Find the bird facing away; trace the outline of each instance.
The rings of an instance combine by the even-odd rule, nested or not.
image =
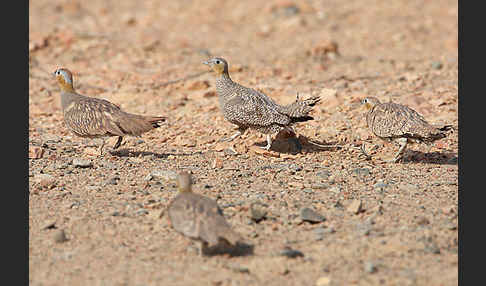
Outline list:
[[[423,116],[407,106],[391,102],[381,103],[376,97],[367,97],[362,100],[362,102],[368,110],[366,117],[367,124],[372,133],[381,139],[399,145],[399,149],[394,158],[388,161],[395,162],[401,159],[407,145],[407,143],[424,143],[431,147],[432,142],[446,137],[447,131],[453,127],[449,124],[442,127],[438,128],[428,123]]]
[[[271,135],[277,133],[284,129],[288,130],[291,134],[295,134],[291,127],[294,123],[307,121],[313,119],[309,114],[313,106],[317,104],[321,99],[317,96],[311,97],[305,100],[299,100],[298,95],[296,101],[288,105],[283,106],[276,103],[268,96],[255,90],[241,85],[233,81],[230,77],[228,71],[228,64],[225,59],[216,57],[203,63],[207,65],[217,74],[216,85],[216,90],[218,95],[220,108],[225,119],[238,126],[237,132],[225,141],[231,141],[245,132],[248,128],[256,130],[266,135],[267,145],[262,149],[269,150],[273,141]]]
[[[192,178],[190,174],[186,172],[182,172],[177,176],[178,190],[178,194],[168,206],[168,217],[173,228],[178,232],[185,236],[200,243],[200,250],[199,254],[202,255],[207,247],[212,247],[218,245],[223,240],[235,246],[238,241],[241,241],[241,236],[231,229],[230,225],[225,219],[220,208],[215,201],[209,198],[192,192]]]
[[[103,142],[100,148],[100,154],[105,143],[104,138],[112,136],[118,136],[118,139],[112,149],[117,149],[120,145],[124,136],[128,135],[133,136],[140,136],[141,134],[156,128],[160,127],[159,123],[165,121],[165,117],[159,116],[145,116],[128,113],[123,111],[116,105],[106,100],[97,98],[89,97],[79,94],[74,90],[72,73],[67,69],[63,68],[59,68],[53,73],[61,90],[61,104],[65,124],[68,129],[78,136],[88,138],[103,138]]]

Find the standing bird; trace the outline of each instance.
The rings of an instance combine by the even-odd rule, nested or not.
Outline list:
[[[102,99],[84,96],[78,93],[74,90],[72,73],[67,69],[63,68],[59,68],[53,73],[61,90],[61,103],[65,125],[71,131],[77,136],[89,138],[103,138],[103,142],[99,149],[101,155],[105,144],[104,137],[118,136],[118,139],[112,149],[117,149],[120,145],[124,136],[128,135],[135,136],[140,136],[141,134],[156,128],[160,127],[159,123],[165,121],[165,117],[159,116],[144,116],[132,114],[123,111],[116,105],[106,100]]]
[[[438,128],[428,123],[423,116],[407,106],[391,102],[381,103],[376,97],[367,97],[362,100],[362,104],[364,104],[368,110],[366,117],[367,124],[371,131],[379,138],[388,142],[393,142],[400,147],[394,158],[387,161],[396,162],[401,159],[407,145],[407,143],[426,143],[429,147],[429,151],[433,142],[439,139],[445,138],[448,130],[452,129],[452,125],[446,125],[442,127]]]
[[[263,149],[268,150],[270,149],[272,142],[271,134],[277,133],[284,129],[294,134],[291,126],[295,123],[314,119],[308,114],[312,109],[320,100],[319,96],[315,96],[302,101],[297,96],[297,100],[293,103],[283,106],[276,103],[268,96],[255,90],[241,85],[233,81],[230,77],[228,71],[228,64],[225,59],[216,57],[203,63],[207,65],[217,74],[216,85],[220,108],[226,120],[238,126],[237,132],[225,141],[231,141],[245,132],[248,128],[256,130],[262,133],[266,134],[267,144]]]
[[[167,206],[168,214],[172,227],[178,232],[192,239],[200,242],[200,250],[199,254],[202,255],[208,247],[212,247],[218,245],[222,239],[234,246],[241,240],[241,236],[231,229],[230,225],[225,219],[220,208],[215,201],[209,198],[192,192],[192,179],[190,174],[186,172],[182,172],[177,176],[178,188],[178,194],[172,202]]]

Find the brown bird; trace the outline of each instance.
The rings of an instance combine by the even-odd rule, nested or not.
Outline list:
[[[229,77],[228,64],[225,59],[216,57],[204,62],[207,65],[217,74],[216,85],[216,90],[218,95],[220,108],[225,119],[238,126],[237,132],[230,137],[223,140],[230,141],[241,135],[248,129],[254,129],[266,135],[267,145],[263,149],[268,150],[271,148],[272,142],[271,134],[275,134],[285,129],[291,134],[295,134],[291,126],[298,122],[303,122],[315,119],[309,113],[315,105],[319,103],[320,99],[317,95],[304,100],[299,100],[298,95],[295,102],[284,106],[278,104],[266,95],[253,89],[241,85],[235,82]]]
[[[217,245],[223,241],[235,246],[241,240],[241,236],[230,228],[231,227],[224,217],[221,210],[215,201],[209,198],[192,192],[192,178],[190,174],[186,172],[181,172],[178,176],[178,194],[168,207],[168,214],[171,225],[175,230],[183,235],[188,237],[193,240],[198,241],[200,245],[200,255],[205,254],[208,247],[212,247]]]
[[[120,107],[106,100],[97,98],[89,97],[79,94],[74,90],[72,73],[67,69],[63,68],[59,68],[53,73],[61,90],[61,103],[65,125],[71,131],[78,136],[88,138],[102,138],[103,142],[99,149],[101,155],[105,143],[104,138],[112,136],[118,136],[118,139],[112,149],[117,149],[120,145],[124,136],[128,135],[133,136],[140,136],[141,134],[156,128],[160,127],[159,123],[165,121],[165,117],[159,116],[145,116],[128,113],[121,110]]]
[[[391,102],[381,103],[376,97],[367,97],[362,100],[362,104],[364,104],[368,110],[366,117],[367,124],[371,131],[379,138],[388,142],[393,142],[399,146],[399,150],[392,159],[387,161],[396,162],[403,158],[403,154],[408,143],[424,143],[431,147],[433,142],[446,137],[448,131],[452,129],[452,125],[448,125],[437,127],[430,124],[425,120],[423,116],[407,106]]]

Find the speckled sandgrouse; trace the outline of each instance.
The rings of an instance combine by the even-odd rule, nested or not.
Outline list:
[[[245,132],[248,128],[256,130],[262,133],[266,134],[267,144],[263,149],[269,150],[272,143],[272,139],[271,135],[279,132],[284,129],[294,133],[291,127],[294,123],[307,121],[314,119],[307,114],[313,109],[311,108],[321,100],[318,96],[311,97],[305,100],[297,100],[291,104],[283,106],[276,103],[268,96],[255,90],[241,85],[235,82],[230,78],[228,70],[228,64],[225,59],[216,57],[204,62],[204,64],[209,65],[213,71],[217,73],[216,85],[216,89],[219,99],[220,108],[226,120],[238,126],[238,131],[226,140],[231,141]]]
[[[186,172],[182,172],[177,176],[178,186],[178,194],[168,207],[168,214],[172,227],[178,232],[192,239],[200,242],[200,255],[202,255],[207,247],[215,246],[219,244],[220,240],[224,240],[232,245],[236,245],[237,241],[241,241],[241,236],[231,229],[230,225],[225,219],[220,208],[215,201],[209,198],[192,192],[192,179],[190,174]]]
[[[452,125],[446,125],[439,128],[428,123],[423,116],[407,106],[391,102],[381,103],[376,97],[368,97],[361,100],[368,110],[366,117],[367,124],[370,130],[379,138],[388,142],[393,142],[400,147],[394,158],[388,161],[396,162],[401,159],[407,145],[407,143],[425,143],[430,146],[435,141],[446,137],[448,130],[452,129]]]
[[[123,111],[116,105],[106,100],[102,99],[84,96],[74,91],[72,74],[68,69],[60,68],[53,73],[61,90],[61,104],[64,120],[66,127],[76,135],[81,137],[92,138],[103,138],[103,143],[99,149],[101,154],[105,142],[104,137],[118,136],[118,139],[112,149],[117,149],[120,145],[124,136],[128,135],[133,136],[140,136],[141,134],[156,128],[160,127],[159,123],[165,121],[165,117],[159,116],[145,116],[127,113]]]

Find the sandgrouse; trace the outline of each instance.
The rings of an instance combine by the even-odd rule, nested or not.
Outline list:
[[[215,201],[209,198],[192,192],[192,178],[190,174],[186,172],[181,172],[177,178],[179,193],[168,206],[168,217],[173,228],[178,232],[187,237],[200,243],[200,250],[199,254],[203,255],[208,247],[217,246],[222,240],[235,246],[237,242],[241,241],[241,236],[231,229],[230,225],[225,219],[220,208]]]
[[[366,117],[367,124],[372,133],[381,139],[389,142],[393,142],[399,146],[399,150],[392,159],[387,161],[396,162],[403,158],[403,154],[408,143],[425,143],[431,147],[431,143],[446,136],[448,130],[452,129],[452,125],[447,125],[440,127],[436,127],[428,123],[423,116],[407,106],[391,102],[381,103],[376,97],[367,97],[362,100],[362,104],[364,104],[368,110]]]
[[[120,145],[124,136],[128,135],[133,136],[138,136],[152,129],[160,127],[159,123],[165,121],[165,117],[159,116],[145,116],[127,113],[123,111],[116,105],[106,100],[97,98],[89,97],[79,94],[74,90],[72,73],[67,69],[63,68],[59,68],[53,73],[61,90],[61,104],[64,120],[66,127],[76,135],[81,137],[92,138],[103,138],[103,142],[99,149],[101,154],[105,143],[104,138],[112,136],[118,136],[118,139],[112,149],[117,149]]]
[[[267,145],[261,148],[268,150],[271,148],[272,142],[271,134],[277,133],[284,129],[288,130],[292,135],[294,132],[291,127],[294,123],[307,121],[313,119],[309,114],[313,106],[317,104],[321,99],[317,96],[311,97],[305,100],[297,100],[291,104],[283,106],[276,103],[268,96],[255,90],[241,85],[235,82],[230,78],[228,70],[228,64],[225,59],[216,57],[204,62],[207,65],[217,74],[216,85],[216,90],[218,95],[220,108],[225,119],[238,126],[237,132],[226,140],[231,141],[245,132],[248,128],[256,130],[262,133],[266,134]]]

